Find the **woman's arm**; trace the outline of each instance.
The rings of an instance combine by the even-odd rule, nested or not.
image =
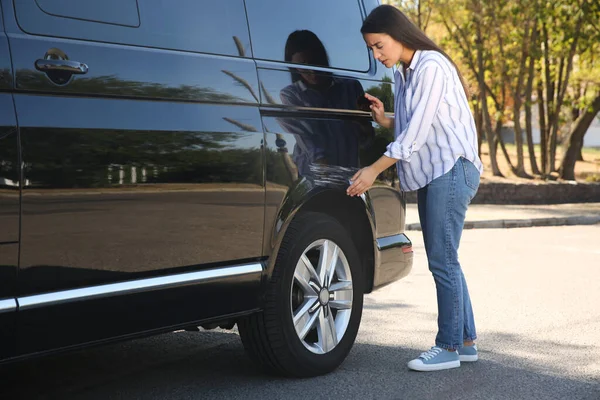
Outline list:
[[[396,140],[388,145],[387,150],[381,158],[372,165],[362,169],[353,176],[351,184],[346,193],[351,196],[361,195],[371,187],[379,174],[399,160],[409,161],[413,153],[417,151],[425,142],[445,93],[447,83],[447,79],[444,72],[438,65],[433,64],[424,68],[422,72],[415,77],[417,81],[411,106],[412,116],[406,128],[397,136]]]

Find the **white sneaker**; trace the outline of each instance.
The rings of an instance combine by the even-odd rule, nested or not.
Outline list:
[[[435,346],[423,353],[417,358],[407,363],[408,368],[417,371],[436,371],[460,367],[460,361],[458,351],[449,351]]]
[[[478,350],[476,345],[475,344],[471,346],[464,346],[458,350],[459,358],[461,362],[474,362],[478,360]]]

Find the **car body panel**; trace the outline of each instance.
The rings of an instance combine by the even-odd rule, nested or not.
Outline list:
[[[411,241],[404,235],[405,195],[399,190],[395,166],[384,173],[364,196],[351,198],[345,192],[352,174],[380,157],[394,133],[373,123],[364,98],[365,91],[382,99],[387,112],[393,112],[394,70],[381,67],[364,48],[349,53],[336,48],[333,63],[347,63],[356,54],[364,57],[353,70],[252,58],[251,33],[265,37],[262,26],[248,28],[244,0],[210,3],[216,13],[232,7],[233,35],[183,35],[187,29],[219,29],[208,11],[199,16],[205,25],[181,15],[181,26],[165,23],[168,34],[148,28],[159,21],[158,0],[110,0],[105,5],[123,10],[117,15],[71,2],[55,3],[37,0],[0,0],[4,18],[0,33],[0,159],[2,163],[0,193],[0,340],[0,359],[10,359],[173,330],[206,323],[236,322],[236,318],[261,310],[265,285],[270,278],[280,244],[292,219],[304,211],[326,212],[336,217],[350,233],[360,252],[365,270],[366,293],[407,275],[412,264]],[[311,96],[293,80],[300,73],[319,77],[329,85],[321,96]],[[368,0],[354,19],[364,18],[374,2]],[[73,69],[67,73],[53,69],[68,62]],[[201,7],[200,3],[187,0],[188,7]],[[254,47],[264,54],[269,47]]]
[[[14,337],[17,305],[15,299],[19,244],[20,190],[18,133],[13,100],[11,93],[13,89],[12,68],[7,38],[4,32],[3,19],[3,10],[0,5],[0,228],[0,359],[14,356]]]
[[[61,17],[22,12],[29,0],[17,3],[16,19],[10,18],[6,26],[12,54],[16,86],[14,98],[20,131],[24,183],[22,198],[21,245],[18,297],[20,303],[17,352],[32,353],[198,321],[258,308],[262,270],[240,276],[232,274],[237,266],[262,257],[264,211],[263,138],[257,100],[251,92],[258,86],[253,60],[239,56],[214,56],[192,52],[35,35],[22,31],[21,26],[52,30],[60,29]],[[106,285],[170,278],[179,274],[208,272],[224,268],[223,276],[171,287],[163,285],[121,295],[71,298],[72,292],[95,290]],[[62,55],[89,66],[87,73],[70,77],[59,85],[51,74],[37,69],[37,60]],[[26,306],[31,299],[42,299],[37,307]],[[70,300],[58,303],[46,299],[64,297]],[[109,27],[87,24],[112,33]]]

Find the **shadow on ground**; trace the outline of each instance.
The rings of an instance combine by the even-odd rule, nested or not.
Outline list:
[[[235,399],[324,399],[328,398],[359,399],[570,399],[600,400],[600,383],[591,379],[570,379],[544,369],[542,360],[504,354],[491,350],[482,352],[482,360],[474,364],[465,364],[459,369],[426,374],[407,371],[405,362],[421,350],[383,346],[357,342],[352,352],[340,369],[326,376],[301,380],[277,378],[263,374],[246,356],[236,332],[211,331],[198,333],[181,332],[16,363],[0,366],[0,399],[214,399],[218,398]],[[519,339],[499,335],[493,339],[500,341]],[[569,349],[576,352],[586,349]]]

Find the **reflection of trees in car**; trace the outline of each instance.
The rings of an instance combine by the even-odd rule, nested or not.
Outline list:
[[[15,189],[19,187],[18,180],[19,173],[18,170],[19,160],[17,140],[17,132],[16,128],[7,126],[0,126],[0,189],[7,188]]]
[[[301,175],[307,174],[311,164],[325,164],[349,167],[359,167],[359,144],[373,136],[373,128],[368,121],[360,122],[356,120],[306,117],[299,116],[294,118],[279,118],[278,120],[285,131],[295,135],[296,141],[293,152],[293,159]],[[358,110],[358,100],[364,96],[362,85],[356,80],[335,78],[331,72],[310,70],[310,67],[303,66],[296,68],[290,68],[292,84],[284,88],[280,93],[281,102],[286,105],[332,110]],[[285,48],[285,61],[289,63],[322,67],[329,67],[329,59],[324,45],[312,31],[300,30],[291,33],[288,37]]]
[[[229,132],[172,132],[138,131],[88,130],[83,132],[79,129],[55,129],[33,130],[22,128],[22,140],[25,165],[25,175],[35,186],[50,187],[99,187],[119,183],[119,179],[110,179],[111,173],[119,174],[120,167],[125,167],[126,172],[131,171],[131,167],[137,167],[141,176],[143,168],[147,170],[146,183],[220,182],[226,177],[226,181],[255,183],[263,181],[260,170],[260,152],[255,149],[237,149],[227,146],[240,138],[243,133]],[[256,174],[248,179],[248,168],[257,168]],[[214,171],[219,171],[219,176],[214,176]],[[35,160],[35,164],[28,163],[28,160]],[[69,158],[64,158],[63,154],[68,154]]]
[[[178,183],[237,182],[258,183],[262,182],[260,151],[256,149],[235,149],[227,146],[242,138],[243,132],[172,132],[89,130],[46,129],[42,131],[22,129],[23,147],[25,160],[24,173],[33,186],[42,187],[87,188],[142,183]],[[69,89],[74,92],[135,95],[140,98],[184,99],[214,103],[238,103],[246,100],[210,88],[185,85],[174,87],[158,84],[124,80],[113,75],[92,77],[81,77],[70,83]],[[48,80],[45,75],[36,71],[19,70],[18,74],[20,84],[40,86]],[[267,163],[273,165],[271,171],[284,171],[287,169],[274,166],[284,161],[277,152],[267,149]],[[255,127],[243,127],[233,124],[247,132],[257,132]],[[248,169],[256,170],[252,177],[248,178]],[[16,146],[6,146],[5,151],[16,150]],[[69,159],[64,159],[60,154],[70,154]],[[12,159],[9,155],[3,154],[3,158]],[[35,160],[35,164],[27,163],[28,160]],[[219,176],[214,176],[214,171],[219,171]],[[7,165],[0,170],[8,169]]]
[[[0,69],[0,86],[4,88],[9,87],[9,89],[12,85],[12,78],[11,71],[7,68],[3,68],[5,69]]]
[[[68,187],[72,188],[103,187],[128,183],[184,183],[219,182],[223,181],[257,183],[262,182],[260,152],[256,149],[239,149],[228,147],[243,136],[244,132],[168,132],[60,129],[29,130],[22,127],[21,134],[23,147],[25,176],[35,187]],[[135,95],[140,98],[184,99],[214,103],[236,103],[244,100],[211,88],[182,85],[175,87],[153,83],[129,81],[111,75],[73,80],[68,88],[74,92]],[[18,77],[22,84],[39,86],[48,78],[37,71],[19,70]],[[256,173],[248,179],[247,169],[256,169]],[[70,154],[67,160],[61,154]],[[219,171],[219,176],[214,176],[214,171]],[[28,160],[35,160],[35,164],[28,163]],[[247,128],[246,132],[256,132]]]
[[[262,147],[265,154],[266,170],[272,174],[271,178],[276,182],[287,182],[290,184],[296,181],[298,176],[298,172],[296,167],[288,154],[287,144],[282,135],[276,132],[276,143],[277,151],[272,150],[266,146]],[[260,101],[253,88],[246,80],[232,72],[227,70],[221,71],[231,77],[248,90],[252,97],[258,102]],[[263,82],[260,83],[263,96],[263,101],[267,104],[278,104],[265,87]],[[246,57],[244,47],[239,38],[234,35],[233,39],[236,45],[240,57]],[[241,128],[243,124],[230,118],[223,118],[227,121]],[[247,130],[251,132],[256,130]]]
[[[81,76],[69,83],[68,92],[95,93],[109,95],[125,95],[143,98],[152,98],[177,99],[198,101],[231,103],[236,102],[242,102],[246,100],[208,87],[201,87],[189,85],[170,86],[158,83],[151,83],[127,80],[122,79],[115,75],[89,77]],[[44,87],[45,84],[52,85],[49,80],[43,73],[33,70],[20,69],[17,73],[18,85],[28,87]]]
[[[389,143],[394,141],[394,134],[392,129],[387,129],[378,125],[374,128],[376,133],[372,145],[364,148],[361,152],[361,159],[365,165],[370,165],[380,158]],[[392,88],[393,83],[391,78],[386,76],[381,80],[384,82],[379,85],[369,87],[366,92],[380,99],[384,105],[384,109],[389,112],[393,112],[394,108],[394,94]],[[389,168],[380,174],[379,179],[385,180],[394,184],[397,180],[397,176],[396,172],[393,168]]]
[[[366,92],[380,99],[384,105],[384,109],[388,112],[394,112],[394,94],[392,89],[393,83],[392,79],[388,76],[382,77],[382,81],[381,85],[369,87]]]

